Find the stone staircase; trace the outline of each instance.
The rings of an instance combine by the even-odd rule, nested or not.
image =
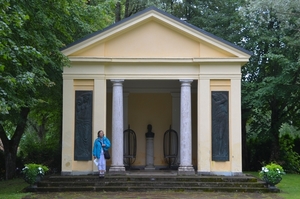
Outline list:
[[[201,176],[197,175],[189,176],[177,176],[177,174],[156,172],[128,174],[122,176],[114,176],[108,175],[103,179],[99,179],[99,177],[95,175],[65,176],[50,176],[46,177],[41,181],[37,183],[37,186],[31,186],[26,189],[29,192],[64,192],[71,191],[69,192],[78,191],[104,191],[108,192],[119,191],[135,191],[139,192],[148,191],[193,191],[220,192],[279,192],[279,189],[275,188],[268,188],[265,183],[252,176]]]

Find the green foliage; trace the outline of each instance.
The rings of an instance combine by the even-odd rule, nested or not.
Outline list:
[[[26,182],[31,185],[33,185],[36,181],[37,177],[43,177],[46,173],[49,170],[47,166],[40,164],[30,163],[32,164],[25,164],[25,166],[22,170],[23,177]]]
[[[259,172],[259,177],[263,180],[267,182],[268,184],[273,186],[279,183],[282,179],[282,177],[285,173],[282,167],[279,165],[275,163],[271,163],[261,168],[263,169]]]
[[[67,58],[61,53],[60,49],[72,42],[94,31],[101,29],[105,27],[113,22],[113,13],[111,9],[113,1],[102,1],[101,4],[89,4],[84,0],[53,0],[49,1],[27,0],[5,0],[0,2],[0,100],[0,137],[3,143],[4,149],[10,157],[15,157],[17,152],[18,145],[25,130],[27,120],[29,115],[30,120],[37,124],[43,124],[47,129],[42,133],[61,133],[61,124],[62,80],[61,76],[63,67],[68,66],[69,62]],[[12,164],[7,170],[7,176],[11,178],[15,169]]]
[[[280,139],[280,146],[281,156],[280,154],[282,164],[287,172],[292,173],[300,173],[300,156],[294,149],[295,145],[294,143],[294,139],[290,136],[286,134],[287,135],[283,135]]]
[[[20,150],[18,154],[19,157],[22,158],[22,162],[25,163],[35,162],[40,164],[44,164],[48,166],[51,170],[52,172],[59,171],[61,166],[61,144],[60,140],[59,135],[58,133],[50,133],[48,132],[46,137],[40,139],[36,132],[32,131],[27,131],[24,135],[20,144]]]
[[[272,144],[268,162],[269,160],[280,161],[280,129],[283,123],[288,123],[299,124],[299,97],[298,93],[300,89],[299,81],[300,67],[299,56],[300,58],[299,31],[300,25],[299,21],[300,11],[300,6],[295,4],[293,0],[284,1],[282,0],[255,0],[251,1],[245,1],[248,3],[239,9],[244,22],[244,27],[242,31],[244,38],[244,47],[253,52],[250,62],[242,68],[243,77],[242,88],[243,109],[247,110],[248,124],[250,127],[251,134],[259,135],[263,139],[270,139]]]
[[[247,139],[247,143],[248,153],[247,155],[248,159],[248,169],[252,171],[256,171],[260,169],[261,167],[261,163],[269,159],[269,158],[271,151],[271,146],[272,144],[270,139],[268,139],[261,137],[262,138],[256,137],[252,137]]]
[[[263,128],[263,122],[267,122],[261,118],[261,121],[250,121],[252,122],[256,122],[255,130],[251,129],[248,129],[247,139],[247,143],[248,153],[247,155],[249,164],[248,167],[249,170],[257,170],[261,167],[261,163],[268,161],[271,153],[272,140],[267,134],[259,128]],[[278,162],[284,167],[286,172],[291,173],[299,173],[300,165],[300,156],[298,151],[296,151],[296,142],[299,138],[299,133],[297,129],[293,126],[285,123],[281,127],[279,131],[280,133],[279,141],[280,145],[280,157]]]
[[[285,123],[281,126],[280,130],[280,144],[281,158],[282,164],[287,172],[294,173],[300,173],[300,151],[299,144],[296,143],[300,140],[300,133],[299,129],[292,125]],[[298,151],[297,149],[298,146]]]

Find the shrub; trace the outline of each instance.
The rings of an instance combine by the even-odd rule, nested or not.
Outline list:
[[[263,169],[259,172],[259,174],[260,178],[265,181],[266,181],[267,184],[271,186],[274,186],[279,183],[282,179],[282,177],[285,173],[282,167],[279,165],[275,163],[271,163],[267,165],[261,168]]]
[[[49,170],[47,166],[40,164],[36,164],[32,163],[30,164],[26,164],[24,168],[22,170],[23,177],[26,182],[31,185],[34,185],[32,184],[36,183],[38,177],[42,178],[46,173]]]

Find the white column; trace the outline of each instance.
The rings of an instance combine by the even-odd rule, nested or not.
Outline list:
[[[122,84],[124,80],[110,80],[113,84],[112,92],[113,96],[112,99],[112,144],[112,163],[110,168],[109,171],[110,174],[125,174],[125,168],[123,162],[123,86]]]
[[[192,145],[191,116],[191,84],[193,80],[180,80],[181,84],[181,94],[180,105],[181,103],[180,112],[180,165],[178,169],[178,175],[195,175],[195,173],[194,169],[192,165]]]

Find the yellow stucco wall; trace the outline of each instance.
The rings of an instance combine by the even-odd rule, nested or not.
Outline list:
[[[204,57],[235,57],[234,55],[189,35],[182,31],[175,30],[155,20],[152,20],[118,34],[107,38],[86,48],[76,52],[71,55],[72,56],[101,57],[119,57],[117,58],[126,57],[144,58],[159,57],[167,58]]]

